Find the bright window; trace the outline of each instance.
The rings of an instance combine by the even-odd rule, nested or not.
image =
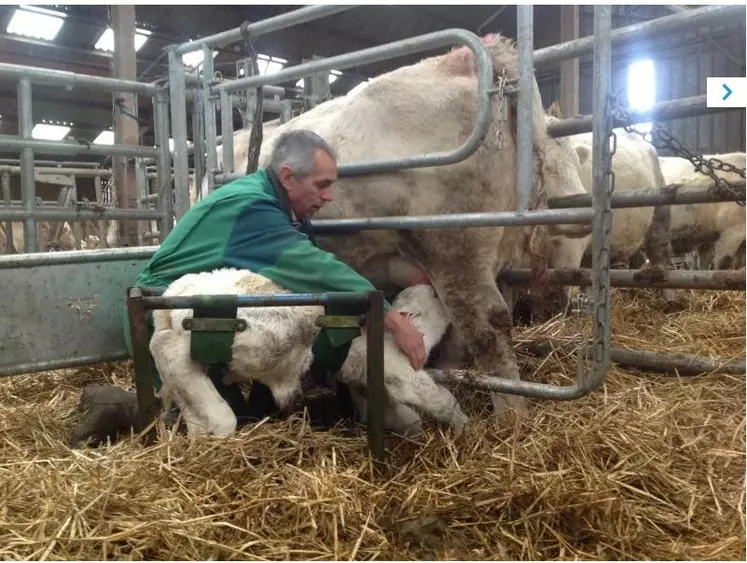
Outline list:
[[[634,62],[629,66],[628,75],[628,102],[631,110],[635,111],[644,112],[649,111],[655,103],[656,94],[655,73],[654,64],[653,60],[648,59]],[[651,122],[636,124],[636,130],[643,132],[650,131],[652,126]]]
[[[330,85],[337,80],[338,76],[341,76],[342,74],[343,73],[337,70],[332,70],[329,75],[329,83]],[[296,87],[300,88],[304,88],[305,83],[304,79],[300,79],[296,84]]]
[[[109,131],[105,130],[100,133],[93,141],[93,144],[102,145],[114,145],[114,132],[110,130]]]
[[[114,36],[112,28],[108,27],[103,33],[95,45],[95,49],[110,52],[114,52]],[[135,43],[135,51],[138,51],[145,43],[149,35],[151,35],[151,31],[143,29],[136,28],[134,41]]]
[[[60,141],[64,139],[70,131],[72,127],[65,125],[60,125],[44,123],[37,123],[32,130],[32,138],[41,140],[56,141]]]
[[[12,17],[6,29],[7,33],[37,38],[48,41],[52,41],[56,37],[64,22],[65,13],[27,5],[21,5],[14,12]]]

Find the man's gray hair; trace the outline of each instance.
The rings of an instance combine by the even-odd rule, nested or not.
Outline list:
[[[279,137],[273,149],[268,167],[278,176],[282,166],[288,166],[297,177],[304,177],[309,175],[313,172],[315,163],[315,150],[320,149],[328,153],[333,159],[337,160],[337,155],[333,148],[320,136],[310,130],[299,129],[283,133]]]

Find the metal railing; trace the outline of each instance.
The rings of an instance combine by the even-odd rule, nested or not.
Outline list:
[[[163,88],[149,83],[93,76],[42,68],[0,63],[0,77],[18,79],[19,136],[0,135],[0,149],[8,149],[20,152],[21,193],[23,202],[23,210],[0,208],[0,221],[24,221],[24,251],[30,253],[37,252],[37,219],[67,220],[140,219],[156,219],[161,222],[160,229],[162,233],[168,233],[173,223],[169,210],[171,206],[171,180],[169,174],[168,124],[163,118],[167,113],[167,99]],[[71,156],[82,154],[133,157],[137,159],[154,158],[157,164],[159,193],[163,196],[157,212],[144,210],[107,209],[103,208],[92,210],[36,209],[35,169],[34,154],[65,155]],[[88,144],[36,140],[32,138],[32,83],[72,88],[82,88],[111,92],[120,92],[151,96],[153,101],[156,147],[137,146],[117,144],[106,146],[99,146]],[[81,176],[89,173],[80,171]]]

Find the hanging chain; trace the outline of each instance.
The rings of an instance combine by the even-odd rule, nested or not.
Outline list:
[[[607,322],[609,315],[610,286],[609,281],[611,249],[610,235],[612,227],[612,218],[611,199],[615,189],[615,176],[612,166],[612,160],[617,148],[617,137],[612,127],[612,123],[607,122],[606,126],[609,133],[605,138],[605,142],[601,166],[603,171],[603,178],[607,186],[607,203],[601,211],[601,218],[602,228],[604,232],[603,243],[600,247],[597,257],[599,268],[607,282],[598,284],[594,312],[594,321],[596,325],[596,332],[598,336],[593,343],[594,362],[601,364],[603,360],[605,345],[605,336],[608,331]],[[607,103],[609,109],[613,107],[613,96],[608,96]],[[613,112],[609,111],[604,113],[611,119]]]
[[[702,156],[686,148],[679,141],[666,131],[657,127],[652,127],[650,132],[640,132],[633,126],[634,120],[630,114],[627,103],[612,96],[612,102],[611,111],[616,120],[628,124],[623,126],[625,132],[636,133],[658,150],[670,150],[676,155],[687,160],[694,166],[696,171],[709,177],[714,181],[717,192],[724,197],[728,196],[736,198],[735,204],[745,207],[745,193],[732,186],[723,178],[716,174],[716,170],[734,173],[744,178],[746,174],[745,169],[740,169],[717,158],[706,159]]]

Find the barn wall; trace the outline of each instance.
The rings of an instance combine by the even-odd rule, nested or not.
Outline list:
[[[740,26],[730,29],[712,30],[712,37],[722,49],[730,54],[731,59],[701,36],[690,33],[657,41],[636,44],[625,53],[613,56],[612,92],[627,101],[627,75],[629,63],[639,59],[649,58],[654,61],[656,76],[656,103],[706,94],[706,77],[711,76],[745,76],[745,30],[743,21]],[[667,131],[688,148],[703,153],[719,153],[745,150],[745,109],[736,109],[732,111],[713,115],[659,122],[655,124]],[[581,114],[592,114],[592,67],[590,57],[582,58],[579,82],[580,95],[579,106]],[[544,77],[538,77],[543,104],[546,108],[560,96],[559,76],[557,72]],[[665,8],[642,6],[635,12],[635,16],[660,17],[669,13]],[[580,16],[580,36],[591,34],[593,27],[592,19],[583,13]],[[635,18],[627,21],[619,13],[614,26],[631,24],[641,20]],[[668,151],[658,151],[663,156],[671,155]],[[743,63],[738,64],[732,58]]]

